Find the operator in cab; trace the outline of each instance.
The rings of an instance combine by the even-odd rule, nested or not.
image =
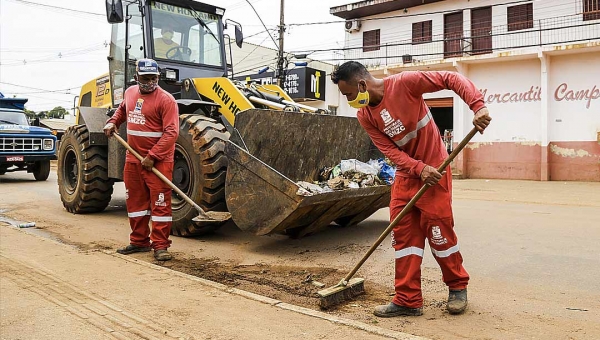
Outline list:
[[[174,28],[169,24],[165,24],[161,29],[161,37],[154,39],[154,43],[155,55],[156,58],[163,58],[168,59],[167,52],[171,49],[175,47],[179,47],[179,44],[172,40],[174,35]]]

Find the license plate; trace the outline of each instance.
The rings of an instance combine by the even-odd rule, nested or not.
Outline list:
[[[7,156],[6,158],[8,162],[20,162],[24,161],[24,156]]]

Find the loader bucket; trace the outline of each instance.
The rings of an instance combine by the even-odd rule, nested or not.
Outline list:
[[[357,224],[379,209],[390,205],[390,187],[386,185],[336,191],[309,196],[298,195],[297,181],[316,182],[320,168],[336,166],[341,160],[354,158],[364,162],[381,156],[356,118],[292,112],[252,109],[240,113],[236,116],[235,127],[225,151],[229,161],[226,180],[226,203],[233,220],[239,228],[257,235],[265,235],[275,233],[286,233],[296,237],[308,235],[328,226],[333,222],[344,226]]]

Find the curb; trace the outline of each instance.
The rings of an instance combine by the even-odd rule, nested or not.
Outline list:
[[[208,286],[223,291],[227,293],[241,296],[245,298],[263,303],[282,309],[317,318],[329,321],[333,323],[342,325],[365,331],[372,334],[384,336],[392,339],[405,340],[427,340],[428,338],[421,337],[405,333],[370,325],[362,322],[335,316],[315,310],[286,303],[281,301],[257,294],[235,288],[232,288],[222,284],[177,271],[151,263],[124,255],[119,254],[113,251],[104,250],[100,251],[108,255],[120,258],[126,261],[138,264],[154,270],[167,272],[173,275],[190,280],[198,282],[203,285]]]
[[[65,247],[74,249],[80,252],[88,253],[97,252],[122,259],[129,262],[144,266],[150,269],[161,271],[190,280],[195,281],[201,284],[230,294],[234,294],[252,300],[297,313],[329,321],[335,324],[338,324],[365,331],[372,334],[383,336],[393,339],[404,340],[430,340],[426,338],[405,333],[390,330],[349,319],[338,317],[319,311],[286,303],[281,301],[257,294],[235,288],[232,288],[217,282],[212,281],[187,274],[124,255],[119,254],[114,251],[104,250],[81,250],[75,247],[51,238],[46,237],[29,232],[25,229],[21,229],[11,226],[11,229],[15,229],[31,236]]]

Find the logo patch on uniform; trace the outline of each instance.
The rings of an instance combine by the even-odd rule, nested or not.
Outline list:
[[[135,106],[134,113],[141,113],[142,108],[144,100],[140,98],[141,99],[138,99]]]
[[[166,205],[164,193],[159,193],[158,198],[159,199],[155,202],[155,206],[160,206],[165,207]]]
[[[126,200],[129,199],[129,193],[128,189],[127,188],[125,192],[126,198]]]
[[[384,123],[385,127],[383,132],[391,138],[401,133],[406,129],[402,122],[398,119],[394,119],[387,109],[383,108],[380,113],[380,114]]]
[[[431,231],[432,231],[432,235],[431,242],[436,245],[440,245],[448,243],[447,239],[446,238],[442,236],[441,230],[439,226],[432,226]]]
[[[129,112],[127,121],[130,123],[141,125],[145,125],[145,117],[142,113],[142,109],[144,100],[140,98],[136,102],[134,110]]]
[[[385,108],[381,110],[380,114],[384,123],[386,126],[392,122],[393,120],[393,119],[389,112]]]

